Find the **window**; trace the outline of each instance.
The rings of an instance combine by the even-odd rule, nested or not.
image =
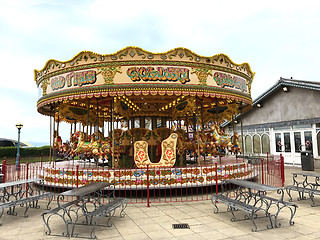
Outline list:
[[[260,136],[258,135],[254,135],[253,138],[253,149],[254,153],[259,153],[260,155],[261,151]]]
[[[246,153],[252,153],[252,147],[251,136],[249,135],[248,134],[245,138],[245,145]]]
[[[290,137],[290,133],[286,132],[285,134],[284,132],[284,148],[285,152],[291,152],[291,146]]]
[[[299,132],[294,132],[294,140],[295,152],[298,153],[301,151],[301,133]]]
[[[263,134],[261,138],[262,146],[262,152],[263,154],[270,153],[270,140],[269,135],[265,134]]]
[[[140,128],[140,118],[135,118],[134,123],[134,128]]]
[[[308,150],[312,151],[313,150],[312,143],[312,132],[310,131],[306,131],[304,132],[305,140],[305,148],[308,152]]]
[[[281,140],[281,134],[279,133],[275,133],[275,140],[276,148],[276,152],[281,152],[282,141]]]
[[[152,130],[152,121],[150,117],[146,117],[148,118],[145,118],[145,128],[151,130]]]
[[[239,139],[238,139],[240,150],[241,148],[241,152],[245,152],[242,150],[242,136],[239,135]]]

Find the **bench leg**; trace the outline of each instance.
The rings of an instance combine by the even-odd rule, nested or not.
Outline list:
[[[291,189],[289,188],[290,189],[286,188],[286,191],[289,197],[289,202],[293,202],[291,201],[293,200],[291,194]]]
[[[299,196],[297,200],[304,200],[307,198],[304,196],[304,192],[302,191],[298,191],[299,195]]]
[[[61,217],[64,222],[66,229],[66,231],[64,232],[62,232],[62,236],[68,236],[66,237],[70,236],[69,231],[68,224],[68,220],[66,220],[65,215],[65,214],[60,215],[62,214],[54,213],[56,214],[50,214],[46,220],[45,218],[45,214],[42,215],[42,220],[43,218],[44,223],[48,230],[44,232],[47,234],[45,235],[51,235],[51,229],[49,225],[49,221],[50,219],[53,215],[57,215],[57,216]],[[61,236],[59,235],[54,235],[57,236]]]
[[[293,218],[296,212],[296,210],[298,206],[294,205],[296,206],[289,206],[289,208],[291,212],[291,216],[289,220],[289,223],[292,227],[294,224]]]
[[[125,203],[121,205],[120,217],[122,218],[125,217],[126,213],[123,211],[125,210],[127,206],[127,202],[125,202]]]
[[[1,211],[0,218],[3,216],[4,210],[2,207]],[[1,221],[0,223],[0,227],[2,225]]]
[[[51,234],[51,230],[49,226],[49,220],[51,216],[51,214],[47,219],[46,221],[45,216],[46,215],[42,214],[42,218],[44,223],[48,230],[49,231],[45,231],[46,234],[49,235]]]
[[[211,197],[211,200],[215,208],[214,212],[216,215],[219,211],[217,204],[217,200],[213,197],[212,199]]]
[[[16,206],[12,206],[12,208],[11,206],[7,212],[8,215],[12,215],[17,216],[17,213],[15,211]]]
[[[237,221],[237,219],[234,213],[234,209],[235,210],[233,207],[229,206],[228,205],[227,211],[231,213],[232,214],[232,218],[230,220],[233,222]]]
[[[54,195],[52,193],[52,195],[48,197],[48,202],[46,208],[48,210],[50,210],[52,208],[49,206],[53,200]]]
[[[274,225],[273,223],[272,228],[278,228],[282,225],[280,224],[282,223],[278,222],[278,216],[280,212],[283,208],[288,207],[290,211],[291,215],[289,221],[289,223],[292,227],[294,224],[293,218],[296,212],[297,206],[295,205],[284,205],[280,207],[279,205],[280,204],[276,205],[278,209],[277,210],[275,214],[271,215],[271,217],[274,217]]]
[[[255,219],[255,215],[256,215],[255,211],[252,211],[250,215],[249,213],[249,218],[251,215],[251,220],[254,226],[254,228],[252,228],[252,231],[255,232],[257,231],[257,226],[254,220]]]
[[[31,205],[31,201],[30,203],[28,202],[25,203],[26,207],[24,214],[24,217],[27,218],[28,217],[27,212]]]

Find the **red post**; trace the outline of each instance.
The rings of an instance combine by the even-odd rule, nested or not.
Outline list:
[[[215,162],[215,175],[216,189],[216,194],[218,194],[218,168],[217,170],[218,166],[217,168],[217,162]]]
[[[40,166],[42,170],[43,157],[43,154],[42,155],[41,153],[40,160],[41,165]]]
[[[26,167],[26,180],[28,180],[29,176],[28,177],[29,173],[29,162],[27,162]],[[28,184],[26,184],[26,189],[28,189]],[[28,197],[28,192],[26,192],[26,197]]]
[[[284,163],[284,158],[282,154],[280,154],[281,166],[281,184],[282,184],[281,186],[283,187],[285,182],[285,178]]]
[[[261,172],[262,184],[264,184],[264,165],[263,161],[265,160],[261,159]]]
[[[79,165],[76,165],[76,186],[78,189],[79,181]]]
[[[2,171],[3,177],[2,182],[5,183],[6,181],[6,173],[7,175],[6,166],[6,157],[4,157],[4,160],[2,162]]]
[[[267,173],[270,174],[269,162],[268,153],[267,151],[267,159],[266,157],[267,163]]]
[[[147,163],[147,207],[150,207],[149,200],[149,166]]]
[[[28,180],[29,176],[28,177],[29,173],[29,162],[27,162],[26,167],[27,167],[26,170],[26,180]]]

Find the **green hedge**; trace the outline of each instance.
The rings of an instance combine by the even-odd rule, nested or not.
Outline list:
[[[41,154],[44,156],[48,156],[50,152],[50,146],[44,146],[42,147],[36,147],[24,148],[20,148],[20,156],[25,157],[34,157],[41,156]],[[17,148],[15,147],[0,147],[0,158],[5,158],[3,157],[9,158],[16,157],[17,153]]]

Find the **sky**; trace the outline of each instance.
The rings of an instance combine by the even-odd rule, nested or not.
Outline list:
[[[320,81],[318,72],[320,63],[319,59],[320,53],[320,1],[273,0],[265,1],[247,0],[209,1],[172,0],[152,1],[126,0],[118,1],[96,0],[0,0],[0,110],[0,138],[18,139],[18,132],[15,125],[20,122],[24,125],[21,131],[21,141],[32,143],[37,146],[48,144],[50,138],[49,134],[50,118],[37,113],[37,101],[40,97],[34,78],[34,69],[41,70],[49,59],[67,61],[80,52],[86,50],[102,54],[110,54],[128,46],[136,46],[155,53],[166,52],[174,48],[181,47],[187,48],[200,55],[209,57],[221,53],[228,55],[233,62],[240,64],[245,62],[249,63],[255,75],[252,85],[252,96],[253,100],[270,88],[282,77],[310,81]],[[64,142],[69,134],[69,129],[63,133],[59,130]]]

